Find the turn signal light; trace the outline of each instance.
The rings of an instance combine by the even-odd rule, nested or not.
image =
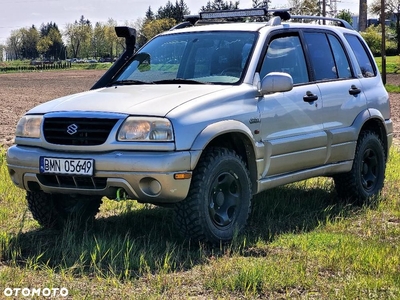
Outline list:
[[[175,173],[174,175],[174,179],[176,180],[189,179],[193,176],[192,175],[191,173]]]

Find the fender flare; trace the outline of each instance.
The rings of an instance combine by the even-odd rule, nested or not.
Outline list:
[[[264,152],[258,148],[263,148],[263,143],[258,143],[254,140],[253,135],[250,129],[243,123],[239,121],[235,120],[223,120],[218,122],[211,124],[204,128],[196,137],[191,147],[191,169],[194,169],[203,151],[212,140],[219,136],[229,133],[236,133],[243,134],[251,143],[253,147],[253,150],[257,159]],[[254,145],[257,144],[257,146]]]

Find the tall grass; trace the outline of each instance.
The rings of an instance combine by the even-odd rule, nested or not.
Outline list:
[[[8,177],[3,152],[0,156],[0,283],[2,287],[67,287],[71,299],[176,299],[199,298],[214,299],[251,298],[372,299],[400,299],[400,182],[400,151],[392,148],[386,174],[385,187],[380,198],[372,204],[360,207],[338,202],[331,178],[317,178],[273,189],[255,197],[252,216],[245,232],[235,238],[232,243],[213,248],[200,244],[193,244],[180,238],[173,225],[173,213],[169,210],[141,204],[134,201],[116,202],[105,199],[93,228],[78,231],[71,225],[61,231],[41,229],[27,211],[23,191],[13,186]]]

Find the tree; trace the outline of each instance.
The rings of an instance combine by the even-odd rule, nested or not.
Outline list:
[[[149,5],[147,12],[146,10],[145,19],[146,20],[150,21],[155,19],[155,16],[152,10],[151,11],[151,7]]]
[[[21,54],[22,58],[28,58],[33,59],[37,57],[38,56],[37,45],[37,44],[39,40],[39,33],[37,29],[36,29],[34,25],[32,25],[32,27],[28,29],[24,28],[20,29],[21,35]]]
[[[48,36],[45,36],[40,38],[37,44],[37,50],[44,58],[46,55],[46,54],[49,50],[49,49],[53,44],[51,40]]]
[[[200,10],[200,11],[204,12],[208,11],[227,10],[231,10],[238,9],[239,7],[239,1],[235,1],[235,2],[230,1],[228,4],[227,0],[225,3],[223,0],[214,0],[213,2],[209,1],[207,2],[206,6],[202,6]]]
[[[65,46],[62,40],[62,36],[59,30],[57,25],[54,23],[47,23],[46,25],[42,24],[40,31],[40,39],[49,40],[49,42],[44,42],[46,41],[41,42],[41,47],[47,44],[48,48],[43,54],[45,57],[52,58],[56,60],[61,59],[65,59]]]
[[[340,10],[338,14],[334,17],[347,21],[351,26],[353,22],[352,16],[354,15],[350,12],[350,10],[346,9],[348,10],[342,9],[344,10]]]
[[[107,21],[106,28],[106,43],[108,48],[108,52],[106,56],[115,57],[117,56],[118,50],[117,51],[118,45],[124,44],[124,39],[118,38],[115,31],[115,27],[117,26],[117,22],[111,18]]]
[[[385,0],[385,8],[384,8],[386,16],[390,16],[395,18],[395,25],[397,44],[397,54],[399,54],[400,52],[400,0]],[[375,0],[371,3],[370,7],[370,11],[371,13],[380,15],[381,11],[381,0]]]
[[[10,37],[7,40],[7,50],[9,57],[13,59],[17,59],[22,58],[21,51],[22,46],[21,45],[22,35],[21,30],[13,30],[11,33]]]
[[[68,39],[69,44],[69,48],[73,57],[78,57],[87,55],[87,51],[90,46],[92,31],[91,23],[89,20],[85,20],[84,16],[82,14],[80,21],[75,21],[75,24],[66,24],[66,30],[65,35]]]
[[[271,1],[269,0],[252,0],[252,6],[253,8],[257,8],[262,7],[268,9],[269,7],[269,5]]]
[[[304,15],[313,16],[320,15],[320,5],[319,7],[320,1],[318,0],[289,0],[289,6],[292,8],[291,13],[294,15]]]
[[[141,46],[156,35],[167,30],[168,30],[175,25],[176,25],[176,21],[174,19],[168,18],[170,19],[158,19],[151,21],[145,23],[141,29],[141,32],[140,39],[138,39],[138,45]]]
[[[156,19],[173,19],[178,23],[182,22],[184,19],[184,15],[186,15],[190,14],[190,9],[189,11],[187,4],[183,1],[185,0],[179,0],[181,1],[176,0],[176,2],[174,6],[171,1],[168,1],[166,5],[164,7],[160,7],[157,12]],[[152,20],[148,18],[147,19],[151,21]],[[147,13],[146,16],[147,17]]]
[[[92,40],[91,44],[92,46],[93,56],[97,58],[98,57],[104,56],[105,53],[107,53],[107,49],[106,30],[106,25],[103,24],[99,22],[96,22],[93,32]]]

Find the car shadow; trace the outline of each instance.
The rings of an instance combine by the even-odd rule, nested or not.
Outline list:
[[[215,247],[189,241],[182,238],[174,225],[174,215],[172,209],[147,206],[140,210],[131,209],[117,215],[105,216],[98,218],[93,225],[84,229],[78,229],[72,224],[63,230],[38,229],[19,233],[10,241],[9,257],[18,252],[18,263],[27,268],[27,262],[43,263],[52,268],[73,268],[77,265],[81,265],[80,272],[91,274],[95,268],[105,273],[111,268],[114,273],[128,268],[125,261],[129,261],[129,276],[139,276],[143,271],[158,272],[168,256],[168,265],[174,270],[191,268],[206,261],[208,256],[223,255],[226,249],[234,250],[243,255],[262,255],[260,251],[255,250],[257,241],[264,240],[267,244],[285,233],[299,234],[311,231],[339,217],[345,217],[356,212],[360,207],[346,204],[339,201],[335,192],[321,188],[307,189],[292,185],[272,189],[268,191],[255,196],[253,200],[253,210],[244,233],[235,238],[232,243]],[[243,248],[244,239],[247,245]]]

